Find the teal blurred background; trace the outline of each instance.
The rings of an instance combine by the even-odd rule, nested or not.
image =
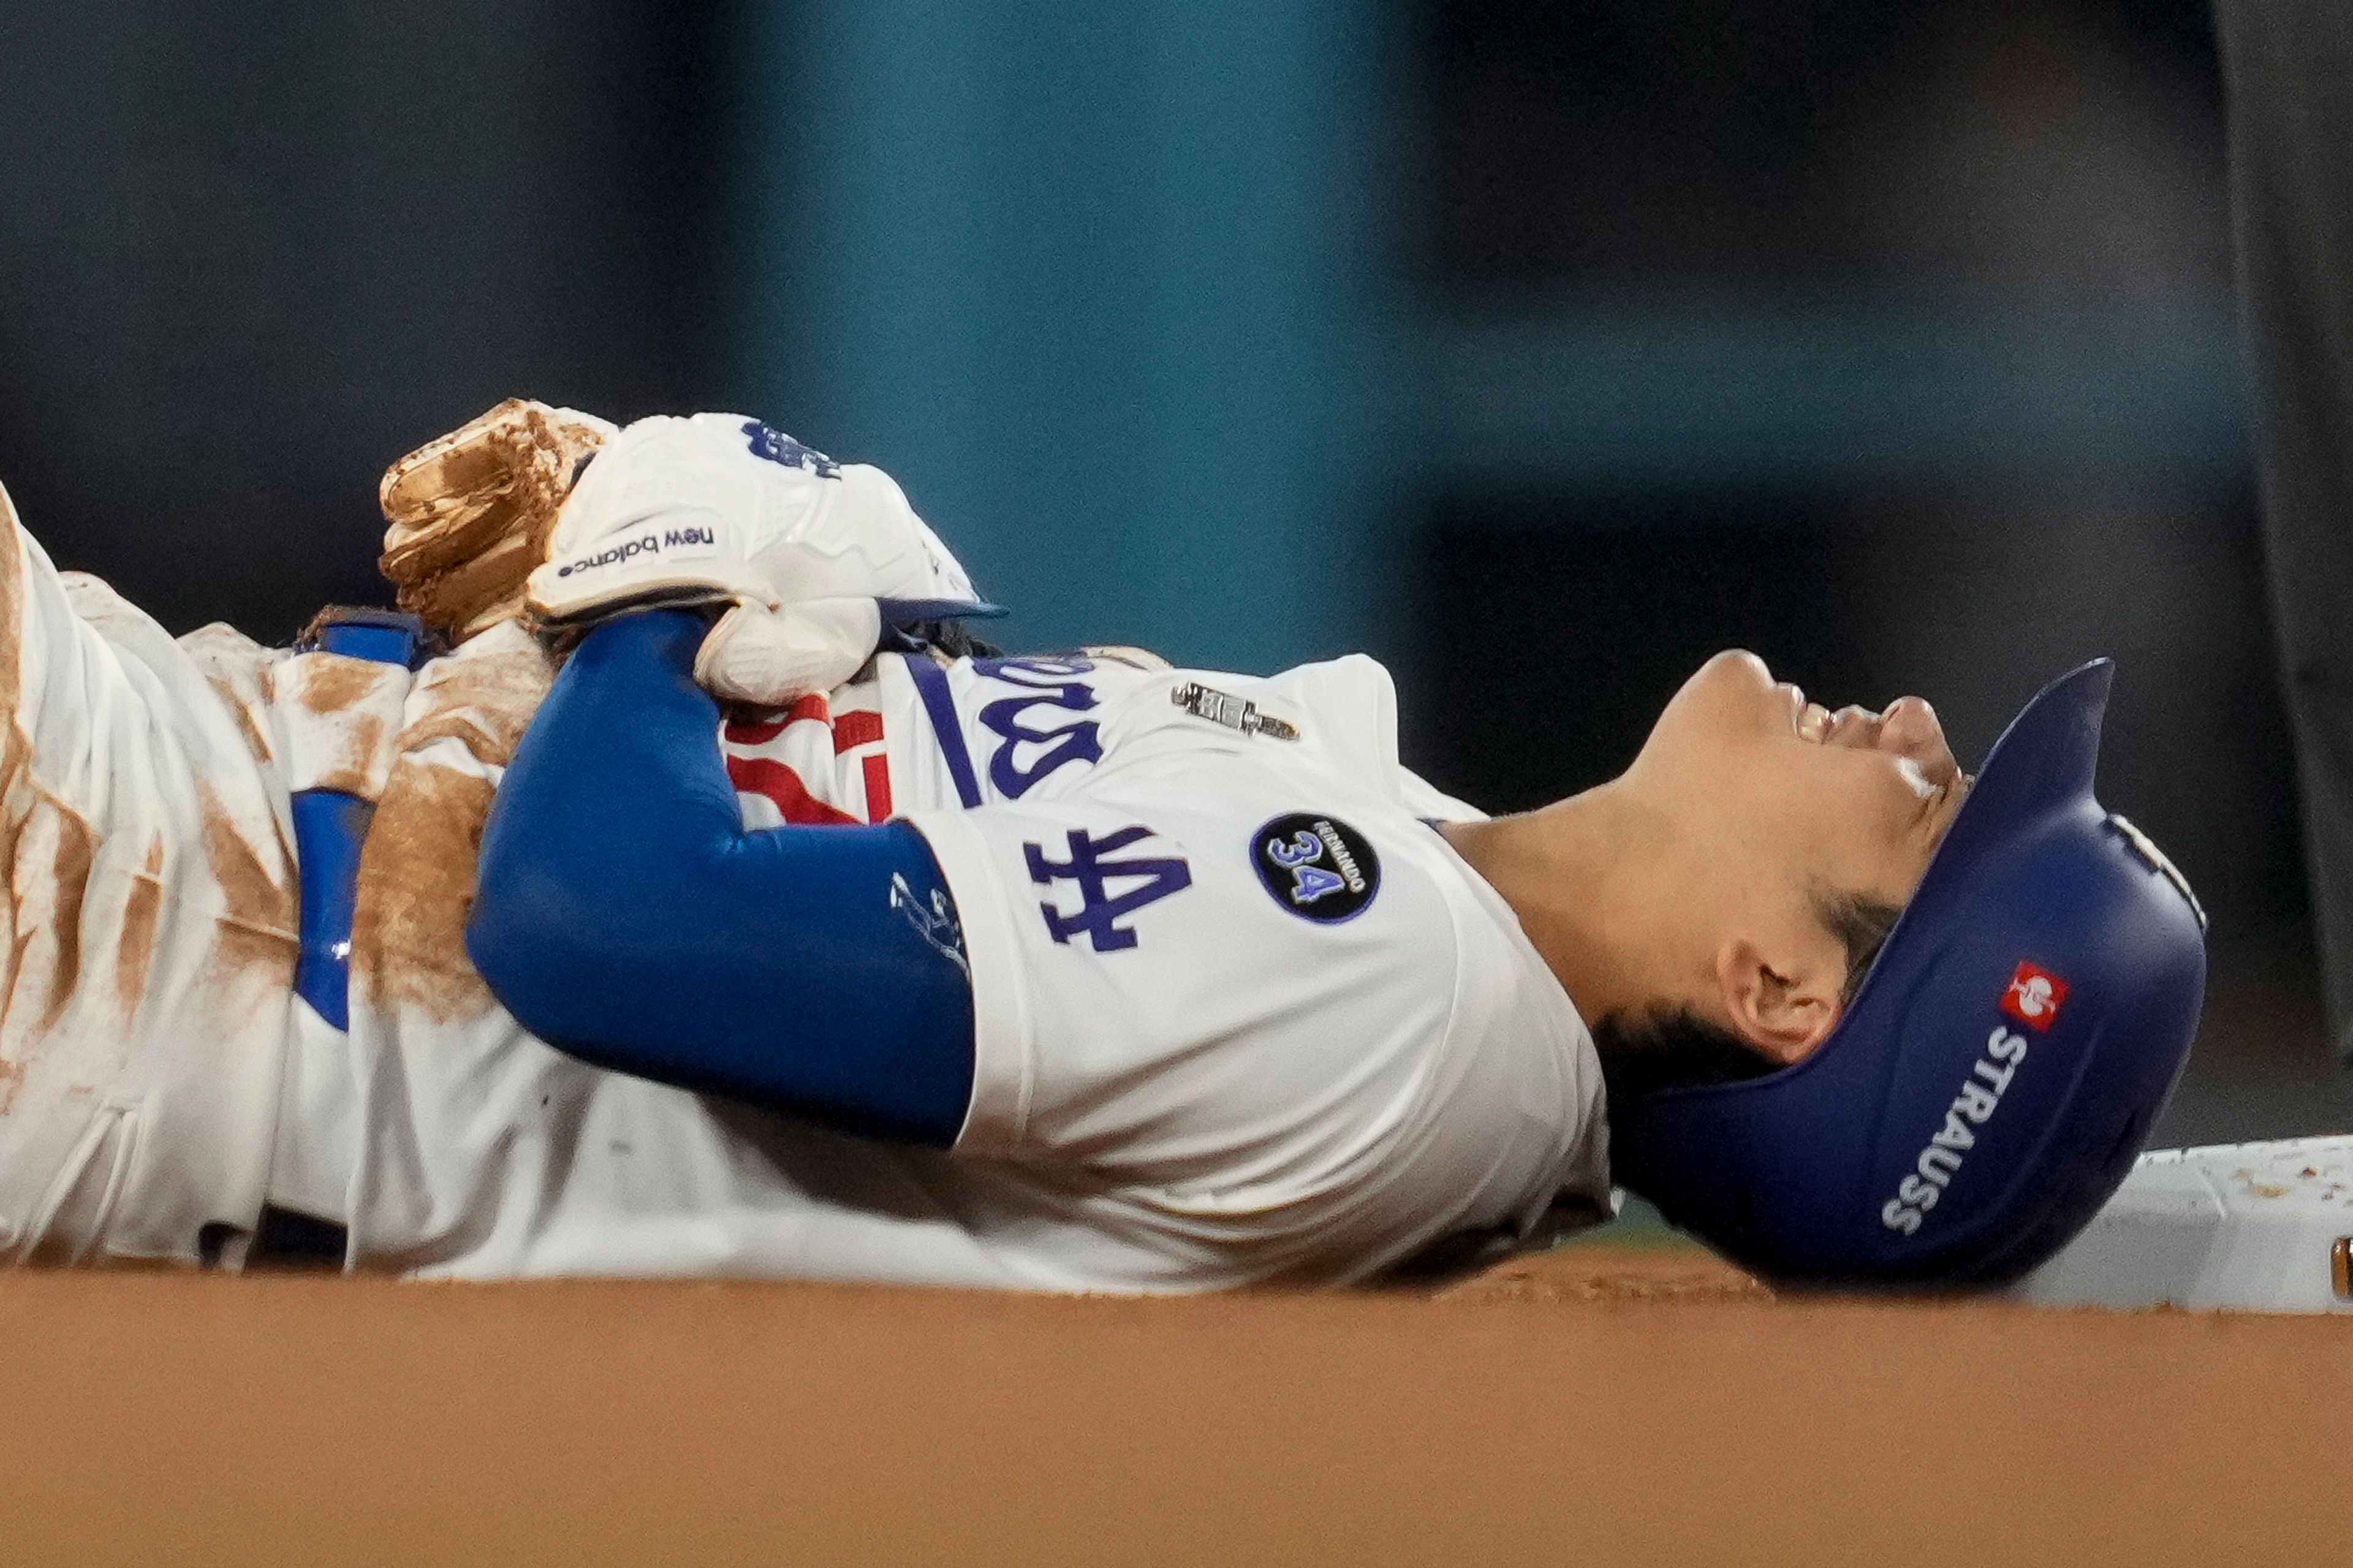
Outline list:
[[[1741,642],[1831,703],[1926,693],[1971,756],[2045,678],[2094,653],[2122,660],[2104,793],[2175,852],[2215,914],[2215,998],[2191,1078],[2158,1137],[2174,1141],[2318,1131],[2348,1120],[2325,1059],[2243,429],[2210,24],[2187,0],[795,0],[679,8],[641,0],[256,4],[229,9],[106,0],[0,13],[0,475],[60,563],[100,571],[178,630],[217,616],[282,639],[323,599],[376,600],[375,479],[404,450],[515,393],[610,414],[734,407],[894,473],[1033,646],[1132,640],[1188,662],[1258,669],[1362,647],[1398,673],[1409,762],[1490,809],[1525,806],[1614,773],[1672,687],[1705,652]]]

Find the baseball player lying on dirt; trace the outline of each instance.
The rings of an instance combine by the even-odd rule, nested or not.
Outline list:
[[[254,1261],[290,1233],[326,1237],[349,1266],[431,1275],[747,1275],[1122,1291],[1354,1281],[1520,1247],[1610,1212],[1612,1173],[1742,1261],[1790,1280],[1957,1285],[2013,1279],[2063,1244],[2120,1182],[2186,1053],[2203,976],[2200,920],[2177,871],[2089,793],[2106,666],[2063,678],[2014,723],[1971,788],[1924,701],[1826,711],[1744,653],[1710,659],[1677,694],[1621,778],[1535,814],[1491,821],[1400,767],[1389,679],[1362,657],[1261,677],[1175,669],[1130,649],[985,657],[956,625],[989,609],[892,482],[735,415],[607,424],[512,403],[407,458],[386,477],[387,572],[449,651],[421,659],[414,629],[385,615],[327,616],[300,649],[272,650],[216,626],[176,641],[97,581],[57,571],[8,512],[0,568],[14,940],[0,1038],[0,1235],[22,1259]]]

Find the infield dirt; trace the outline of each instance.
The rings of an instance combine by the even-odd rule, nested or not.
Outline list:
[[[483,1288],[330,1279],[20,1274],[0,1280],[8,1387],[0,1425],[0,1562],[14,1563],[2327,1563],[2353,1556],[2353,1320],[2041,1312],[2004,1305],[1776,1300],[1702,1254],[1585,1245],[1516,1265],[1439,1298],[1377,1293],[1133,1302],[801,1286],[564,1283]]]

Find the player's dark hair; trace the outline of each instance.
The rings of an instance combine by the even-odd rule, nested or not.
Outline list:
[[[997,647],[974,635],[962,620],[920,622],[910,629],[910,635],[952,659],[966,658],[1000,658],[1004,653]]]
[[[1847,954],[1847,972],[1841,995],[1841,1009],[1851,1002],[1903,911],[1903,907],[1866,896],[1817,887],[1811,898],[1818,918],[1841,942]]]
[[[1778,1066],[1727,1029],[1685,1005],[1630,1014],[1621,1011],[1604,1016],[1591,1028],[1609,1098],[1616,1100],[1668,1089],[1741,1080],[1778,1070]],[[1847,969],[1841,1006],[1850,1004],[1902,910],[1900,907],[1863,895],[1816,889],[1812,900],[1818,918],[1846,949]]]

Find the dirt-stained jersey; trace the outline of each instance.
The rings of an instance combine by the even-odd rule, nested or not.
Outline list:
[[[976,1004],[976,1087],[958,1145],[947,1153],[883,1143],[588,1066],[522,1030],[470,971],[462,940],[482,816],[548,675],[536,644],[505,622],[420,671],[263,649],[217,632],[176,642],[95,583],[63,582],[0,505],[1,612],[21,765],[11,791],[20,931],[0,1059],[0,1247],[20,1258],[178,1258],[249,1232],[264,1200],[348,1225],[354,1266],[431,1275],[750,1275],[1079,1289],[1164,1290],[1356,1279],[1451,1236],[1516,1233],[1563,1192],[1595,1205],[1606,1194],[1599,1072],[1577,1018],[1504,907],[1422,818],[1461,813],[1398,767],[1387,676],[1353,659],[1265,679],[1145,669],[1100,657],[957,662],[884,655],[856,682],[777,715],[739,715],[722,739],[750,826],[909,818],[935,847],[955,904],[906,901],[898,915],[969,963]],[[338,1033],[291,990],[297,942],[286,802],[304,787],[349,789],[375,803],[353,931],[349,1034]]]

